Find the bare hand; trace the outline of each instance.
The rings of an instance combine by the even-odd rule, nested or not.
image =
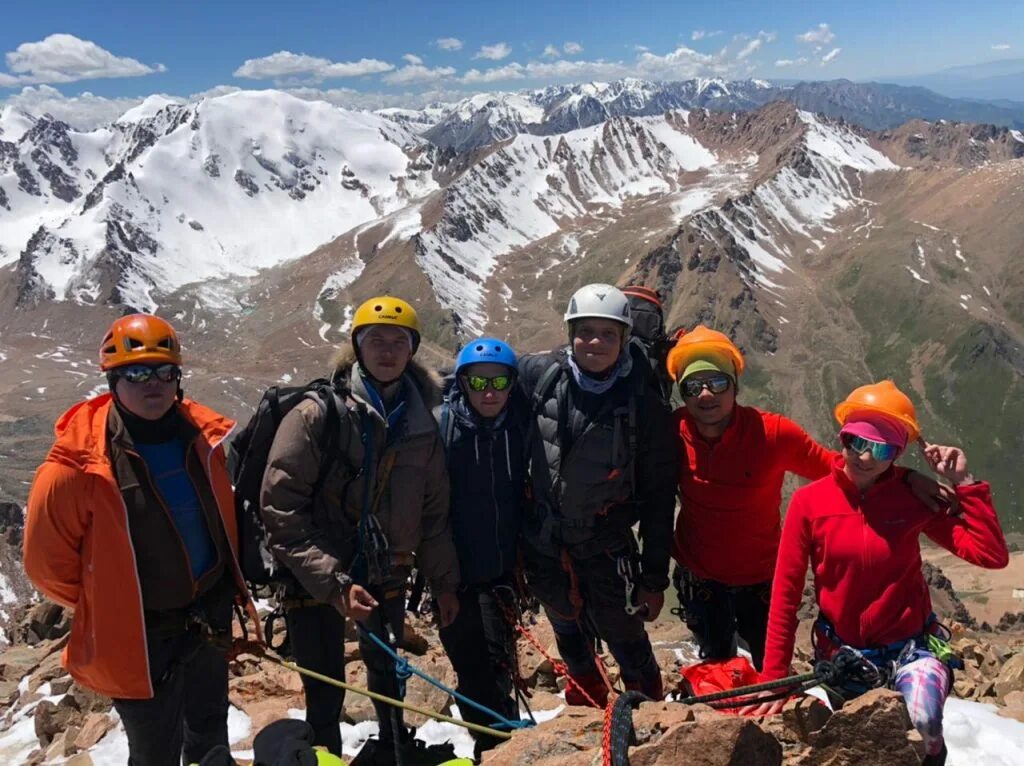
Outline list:
[[[941,513],[952,516],[959,512],[959,499],[954,490],[930,477],[913,470],[908,479],[909,486],[915,497],[926,505],[932,512]]]
[[[637,594],[639,604],[647,606],[644,616],[644,621],[651,622],[658,618],[664,604],[664,593],[649,591],[643,588],[638,588]]]
[[[457,617],[460,607],[458,597],[454,592],[440,593],[437,597],[439,623],[441,628],[445,628],[452,624]]]
[[[757,702],[753,702],[738,709],[740,715],[752,716],[757,717],[776,714],[782,711],[788,697],[758,704]],[[780,689],[763,691],[756,694],[751,697],[752,700],[776,695],[781,691]]]
[[[934,472],[956,485],[964,481],[968,477],[966,456],[960,448],[940,445],[930,445],[919,438],[918,443],[926,460]]]
[[[343,589],[341,596],[333,602],[333,606],[344,615],[360,622],[365,621],[371,614],[373,610],[379,604],[364,587],[354,584]]]

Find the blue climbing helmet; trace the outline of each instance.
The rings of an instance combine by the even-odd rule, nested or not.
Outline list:
[[[482,337],[468,342],[461,350],[456,358],[455,371],[456,376],[467,366],[478,363],[494,363],[503,365],[510,368],[514,373],[517,369],[517,357],[512,348],[504,341],[489,337]]]

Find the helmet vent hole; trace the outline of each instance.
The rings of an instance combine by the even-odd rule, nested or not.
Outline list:
[[[395,309],[396,314],[398,314],[402,313],[403,310],[401,306],[396,306]]]
[[[379,304],[373,307],[375,312],[379,312],[383,310],[383,306]]]
[[[126,338],[126,344],[129,350],[140,348],[146,346],[144,342],[134,338]]]

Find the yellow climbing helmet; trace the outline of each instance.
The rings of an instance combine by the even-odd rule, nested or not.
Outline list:
[[[353,316],[351,334],[354,339],[358,331],[362,328],[374,325],[387,325],[399,327],[409,330],[413,337],[413,353],[417,351],[420,341],[420,327],[416,311],[407,301],[391,296],[384,295],[371,298],[360,305]]]

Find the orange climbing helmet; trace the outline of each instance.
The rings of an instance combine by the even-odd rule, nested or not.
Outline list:
[[[124,316],[114,321],[104,337],[100,347],[100,366],[102,371],[136,363],[163,364],[168,363],[181,366],[182,362],[180,342],[174,329],[165,319],[149,314],[138,313]]]
[[[689,368],[697,362],[707,362],[701,369],[718,369],[727,374],[731,374],[734,379],[738,378],[743,372],[745,364],[743,355],[737,347],[725,334],[708,328],[703,325],[699,325],[692,330],[679,336],[673,348],[669,351],[666,362],[667,370],[672,380],[678,382],[685,377]]]
[[[898,389],[892,380],[883,381],[858,387],[851,392],[844,401],[839,403],[834,410],[835,416],[841,427],[857,413],[866,412],[881,414],[897,421],[907,430],[908,442],[913,442],[919,437],[921,432],[914,405],[908,396]]]

